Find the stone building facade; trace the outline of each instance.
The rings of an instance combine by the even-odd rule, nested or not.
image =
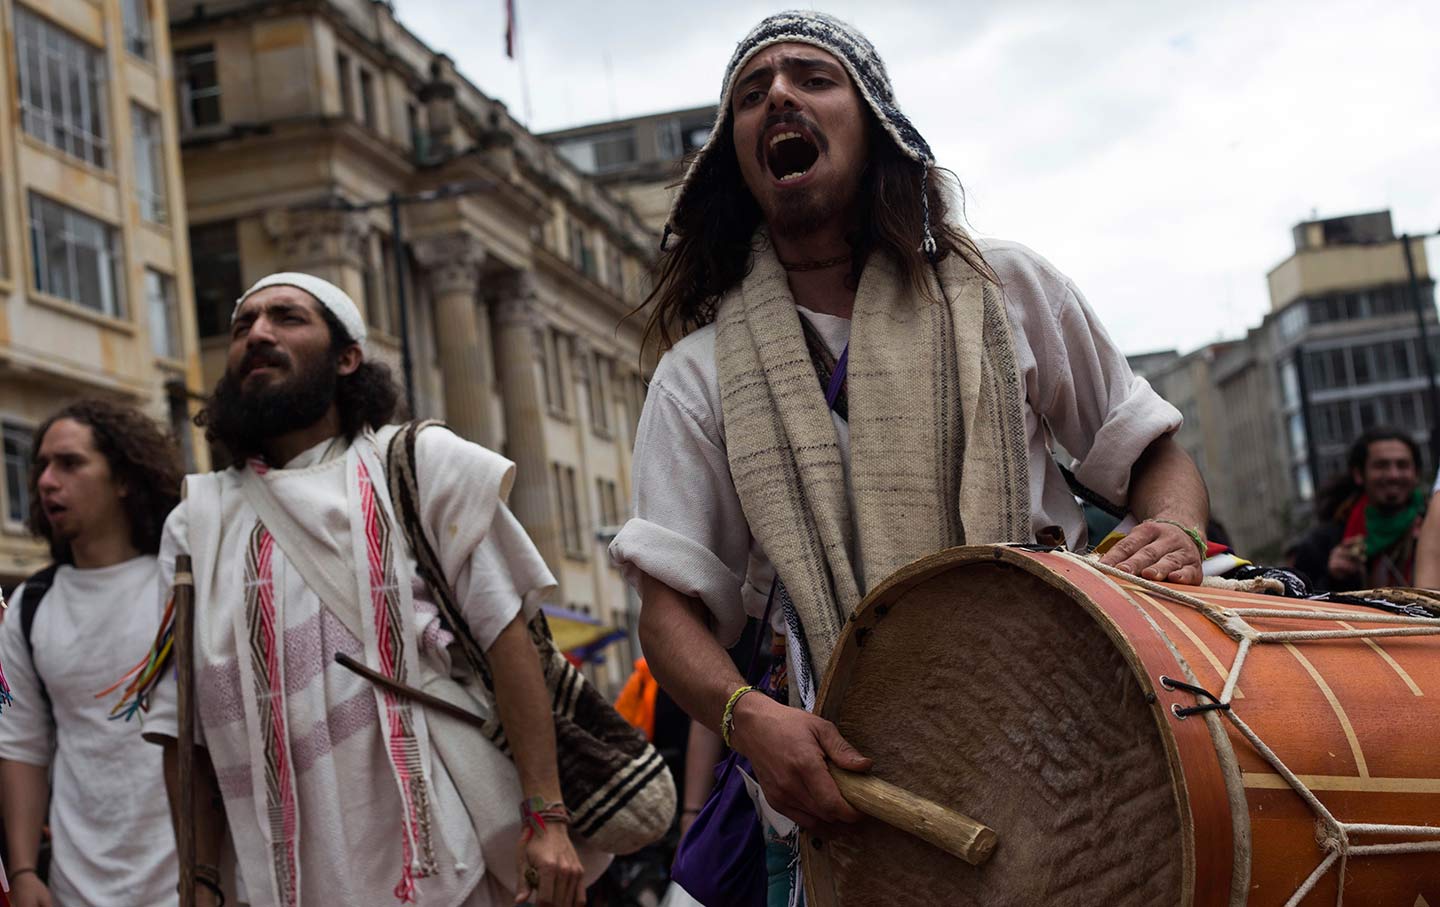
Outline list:
[[[221,373],[230,308],[245,285],[273,270],[307,270],[343,286],[365,309],[373,353],[408,378],[416,416],[442,418],[460,434],[503,453],[519,465],[510,503],[561,583],[555,603],[621,629],[634,625],[636,603],[604,552],[605,533],[627,517],[631,448],[644,393],[639,355],[642,321],[625,317],[642,300],[657,238],[626,208],[513,119],[505,107],[458,74],[453,63],[407,31],[387,4],[358,0],[270,2],[170,0],[200,342],[207,385]],[[630,647],[621,643],[596,678],[611,687],[629,672]]]
[[[82,396],[101,396],[138,406],[177,430],[191,468],[209,466],[189,424],[190,396],[202,388],[194,319],[182,302],[192,296],[178,142],[178,125],[165,6],[157,0],[14,0],[0,5],[6,53],[0,56],[0,119],[13,125],[0,136],[0,431],[4,472],[0,485],[0,587],[7,589],[47,562],[48,554],[23,529],[28,504],[27,475],[36,425],[57,408]]]
[[[554,145],[565,158],[617,197],[628,203],[653,231],[661,231],[668,215],[676,185],[683,172],[683,160],[705,144],[719,111],[714,104],[580,126],[544,134],[542,138]]]
[[[1402,241],[1395,235],[1389,210],[1299,223],[1293,230],[1296,251],[1267,274],[1272,310],[1241,339],[1211,345],[1182,357],[1149,357],[1142,370],[1154,386],[1187,416],[1179,438],[1199,464],[1210,488],[1213,512],[1224,523],[1241,552],[1265,562],[1282,562],[1286,544],[1311,523],[1318,489],[1344,473],[1348,447],[1363,431],[1381,424],[1405,429],[1427,448],[1434,425],[1416,307],[1425,323],[1432,366],[1440,366],[1440,330],[1435,311],[1434,286],[1422,242],[1411,242],[1411,266],[1416,274],[1414,298]],[[1421,469],[1432,477],[1436,463],[1426,462]]]

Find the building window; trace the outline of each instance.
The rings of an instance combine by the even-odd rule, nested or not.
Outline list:
[[[17,525],[23,525],[28,517],[29,502],[28,497],[29,472],[32,455],[33,436],[29,428],[8,420],[0,421],[0,439],[3,443],[5,506],[5,521]]]
[[[350,58],[345,53],[336,53],[336,65],[338,77],[338,88],[342,115],[348,119],[353,119],[354,113],[353,91]]]
[[[575,267],[588,276],[596,276],[596,261],[585,226],[572,216],[570,220],[570,248],[571,260]]]
[[[37,291],[70,301],[108,316],[119,318],[125,314],[122,284],[122,273],[118,231],[103,222],[32,192],[29,199],[29,207],[35,286]]]
[[[612,434],[612,424],[610,413],[611,374],[613,367],[612,359],[596,353],[593,357],[588,396],[592,431],[601,437],[610,438]]]
[[[220,99],[221,91],[218,79],[217,57],[213,45],[203,45],[180,50],[176,56],[176,80],[180,93],[180,107],[184,128],[190,130],[217,125],[222,122]]]
[[[637,144],[633,127],[595,135],[581,137],[558,143],[556,147],[560,154],[582,172],[594,174],[622,169],[638,161]]]
[[[17,4],[15,18],[22,128],[39,140],[97,167],[107,168],[109,153],[107,137],[105,62],[104,52]]]
[[[622,515],[620,511],[618,491],[616,483],[606,479],[600,478],[596,480],[597,496],[601,526],[609,528],[618,527],[622,520]]]
[[[583,559],[586,555],[574,468],[558,463],[552,463],[552,479],[554,483],[560,518],[563,545],[566,555]]]
[[[227,221],[190,227],[189,235],[198,333],[202,337],[228,336],[231,315],[236,300],[243,291],[240,255],[235,221]]]
[[[163,135],[159,116],[138,104],[131,103],[132,141],[135,166],[135,188],[141,215],[144,219],[161,225],[168,221]]]
[[[545,386],[546,404],[552,415],[567,419],[570,412],[565,376],[565,360],[570,354],[572,344],[569,337],[553,329],[547,329],[544,334],[543,343],[542,367]]]
[[[151,268],[145,268],[144,287],[153,353],[159,357],[175,360],[182,358],[175,288],[173,279]]]
[[[417,159],[426,160],[428,149],[428,136],[421,125],[419,106],[413,103],[406,103],[406,110],[408,134],[412,149]]]
[[[153,50],[152,25],[149,4],[149,0],[122,0],[122,19],[125,47],[128,52],[144,60],[151,60]]]
[[[360,89],[362,122],[369,129],[378,130],[377,121],[377,107],[375,93],[374,78],[368,69],[360,68],[359,73],[359,83]]]

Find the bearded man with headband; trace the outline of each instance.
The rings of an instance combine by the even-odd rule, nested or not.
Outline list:
[[[1194,465],[1173,439],[1181,415],[1130,370],[1074,284],[1039,255],[1015,242],[976,242],[951,219],[946,180],[927,143],[898,107],[885,67],[868,40],[851,26],[823,13],[796,11],[769,16],[741,41],[726,71],[715,130],[690,164],[671,213],[648,325],[666,351],[656,369],[638,431],[634,467],[636,515],[613,541],[610,553],[642,595],[641,637],[653,674],[684,708],[750,759],[763,793],[773,849],[794,842],[786,827],[816,828],[859,819],[832,782],[825,763],[863,772],[870,764],[829,723],[809,713],[819,680],[845,623],[868,589],[916,558],[959,544],[1042,542],[1080,548],[1086,543],[1083,515],[1049,448],[1056,441],[1077,458],[1077,482],[1132,512],[1139,525],[1105,555],[1105,562],[1148,579],[1200,583],[1207,493]],[[747,619],[767,613],[771,601],[786,636],[789,704],[752,694],[726,653]]]
[[[245,902],[260,907],[393,903],[495,907],[523,900],[560,907],[583,904],[583,871],[604,856],[583,863],[570,839],[560,788],[550,695],[526,625],[555,586],[554,578],[505,502],[515,467],[501,456],[440,429],[414,435],[415,509],[465,626],[442,623],[434,592],[420,579],[400,517],[386,490],[387,449],[398,392],[385,366],[365,359],[366,329],[354,301],[335,285],[308,274],[278,273],[258,281],[235,305],[225,374],[198,419],[231,458],[228,470],[186,478],[186,498],[166,522],[159,558],[163,589],[171,588],[177,554],[191,555],[195,590],[197,904],[217,904],[223,891],[218,869],[227,826]],[[395,683],[424,687],[451,674],[450,641],[467,631],[485,652],[514,765],[477,732],[445,736],[438,715],[396,691]],[[176,686],[168,673],[151,696],[144,737],[165,747],[167,776],[176,777]],[[527,818],[544,817],[530,833],[492,842],[509,824],[477,817],[477,808],[504,820],[514,816],[522,792]],[[517,770],[520,790],[506,802],[507,791]],[[336,662],[366,667],[377,682]],[[460,779],[478,777],[487,796]]]

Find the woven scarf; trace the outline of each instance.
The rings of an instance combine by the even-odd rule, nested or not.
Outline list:
[[[783,268],[768,243],[763,243],[744,282],[727,294],[718,307],[716,356],[729,465],[751,532],[771,560],[794,603],[815,667],[826,666],[844,625],[870,587],[915,559],[953,545],[1032,541],[1024,405],[1009,327],[999,292],[956,255],[949,255],[937,268],[947,301],[936,305],[907,291],[893,262],[873,255],[860,280],[852,314],[848,383],[852,501],[847,496],[842,455]]]

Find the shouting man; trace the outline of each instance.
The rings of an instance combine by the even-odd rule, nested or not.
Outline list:
[[[825,771],[826,759],[859,771],[869,764],[828,723],[806,712],[841,629],[867,589],[912,560],[956,544],[1015,542],[1084,545],[1083,515],[1049,451],[1055,441],[1078,458],[1077,481],[1130,510],[1140,523],[1105,561],[1146,578],[1198,584],[1208,499],[1198,471],[1172,438],[1180,415],[1131,372],[1073,283],[1037,254],[1013,242],[976,243],[952,220],[944,176],[924,139],[897,106],[885,67],[864,35],[824,13],[797,11],[769,16],[741,41],[724,75],[719,115],[709,140],[692,161],[673,207],[649,323],[667,350],[655,371],[635,444],[636,515],[612,543],[611,554],[642,594],[641,637],[654,675],[692,715],[749,757],[768,804],[803,827],[857,819]],[[749,692],[725,651],[749,616],[764,614],[771,592],[788,634],[790,706]]]
[[[124,903],[168,905],[175,904],[175,846],[164,796],[160,754],[142,741],[134,726],[109,720],[109,707],[95,696],[144,657],[155,632],[152,607],[158,584],[157,552],[165,519],[179,500],[181,470],[176,447],[150,419],[134,409],[99,400],[84,400],[61,409],[38,429],[31,466],[29,529],[49,543],[53,564],[21,585],[0,631],[0,655],[16,699],[0,721],[0,797],[10,857],[11,901],[16,907],[97,907]],[[48,884],[41,880],[37,857],[47,810],[53,842]]]
[[[201,903],[218,893],[218,857],[227,820],[247,901],[257,907],[342,904],[500,905],[520,898],[565,907],[581,902],[581,863],[568,835],[557,773],[553,719],[542,670],[525,625],[556,582],[504,501],[514,472],[509,461],[440,429],[418,434],[414,454],[420,517],[470,632],[486,652],[495,683],[495,703],[514,757],[514,769],[477,731],[451,744],[447,763],[439,719],[383,679],[419,688],[449,675],[448,633],[416,568],[386,491],[385,450],[398,393],[385,366],[365,361],[365,328],[354,302],[336,286],[308,274],[282,273],[263,278],[240,299],[234,311],[226,371],[199,420],[233,460],[224,472],[187,478],[186,499],[167,523],[160,559],[164,585],[170,587],[177,553],[192,556],[196,606],[195,637],[200,772],[220,796],[197,790],[196,802],[214,805],[198,818],[197,875]],[[167,679],[154,693],[145,735],[166,745],[167,773],[175,762],[174,683]],[[503,856],[486,847],[476,809],[509,818],[520,808],[548,818],[503,843]],[[462,799],[459,778],[486,772],[519,771],[515,801],[497,804],[508,787],[499,776],[481,783],[491,797]],[[385,677],[377,684],[337,663],[338,653]],[[458,765],[453,746],[467,747]]]

